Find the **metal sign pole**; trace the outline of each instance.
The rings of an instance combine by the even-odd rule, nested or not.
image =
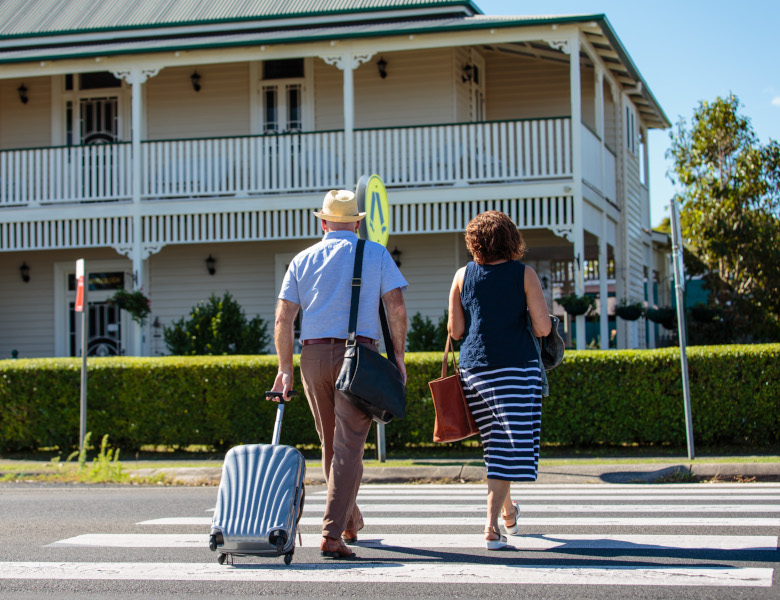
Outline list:
[[[81,312],[81,363],[80,412],[80,424],[79,447],[82,450],[86,435],[87,423],[87,321],[87,314],[88,310],[87,295],[87,287],[85,284],[85,275],[84,260],[80,259],[76,262],[77,296],[75,306],[76,312]]]
[[[684,297],[684,272],[682,242],[679,213],[676,200],[672,199],[670,203],[671,209],[672,250],[676,295],[679,343],[681,352],[681,365],[688,455],[689,460],[695,459],[690,392],[687,358],[687,342]]]

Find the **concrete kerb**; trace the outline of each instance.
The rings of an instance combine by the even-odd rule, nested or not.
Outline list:
[[[556,483],[612,483],[616,484],[639,483],[681,482],[707,480],[780,481],[780,463],[701,463],[677,462],[672,463],[622,464],[576,464],[541,466],[537,480],[539,484]],[[480,467],[456,463],[432,466],[378,467],[364,468],[363,483],[403,483],[426,482],[475,483],[485,481],[486,473],[484,466]],[[127,470],[132,477],[153,477],[161,474],[171,483],[182,485],[217,485],[222,474],[219,467],[174,468],[145,468]],[[307,467],[306,481],[313,485],[324,483],[324,477],[320,466]]]

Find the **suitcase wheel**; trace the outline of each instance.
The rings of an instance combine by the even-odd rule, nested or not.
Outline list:
[[[277,530],[269,536],[270,543],[274,544],[276,548],[277,554],[282,554],[284,548],[287,543],[287,537],[286,533],[282,530]]]
[[[294,553],[290,552],[286,554],[285,553],[284,560],[285,565],[290,565],[292,561],[293,554]]]
[[[227,556],[227,554],[221,553],[218,556],[217,560],[220,565],[222,565],[225,563]]]
[[[216,535],[210,535],[209,538],[209,547],[211,551],[216,551],[217,547]]]

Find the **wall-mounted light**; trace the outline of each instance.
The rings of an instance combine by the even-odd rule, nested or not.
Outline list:
[[[212,256],[211,253],[206,260],[205,258],[205,260],[206,266],[209,274],[213,276],[215,273],[215,260]]]
[[[201,77],[196,70],[190,77],[193,88],[195,92],[199,92],[201,89],[201,83],[200,85]]]
[[[462,82],[469,82],[473,79],[474,68],[471,64],[465,64],[462,69]]]
[[[17,90],[20,100],[23,104],[27,104],[29,99],[28,94],[28,90],[24,84],[22,83]]]
[[[378,72],[379,74],[382,79],[386,78],[387,74],[387,63],[382,56],[376,64],[377,64]]]
[[[393,251],[392,250],[391,255],[396,265],[400,268],[401,264],[400,259],[400,257],[402,253],[396,246]]]
[[[23,282],[28,283],[30,280],[30,268],[25,262],[19,267],[21,277],[23,281]]]
[[[159,316],[155,316],[154,322],[153,322],[152,326],[156,329],[162,328],[161,327],[161,323],[159,319]]]

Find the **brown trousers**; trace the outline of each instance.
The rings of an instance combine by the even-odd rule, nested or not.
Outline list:
[[[372,422],[371,418],[357,408],[340,392],[335,389],[335,383],[343,361],[344,343],[304,345],[301,353],[300,368],[304,389],[315,421],[315,425],[321,442],[323,471],[328,487],[328,493],[321,535],[339,539],[344,529],[359,529],[362,525],[362,517],[356,503],[356,498],[362,478],[363,466],[362,461],[365,443]]]

